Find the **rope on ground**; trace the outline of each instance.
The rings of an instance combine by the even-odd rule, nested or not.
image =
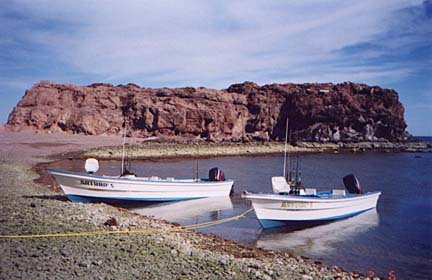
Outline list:
[[[82,232],[70,233],[63,233],[41,234],[17,235],[0,235],[0,239],[21,239],[38,238],[61,237],[67,237],[90,236],[106,235],[123,234],[147,234],[159,232],[167,232],[182,231],[192,229],[197,229],[201,228],[208,227],[240,219],[253,210],[253,208],[251,208],[246,211],[238,215],[231,217],[214,221],[207,222],[189,225],[178,228],[166,229],[159,228],[143,229],[139,230],[107,231]]]

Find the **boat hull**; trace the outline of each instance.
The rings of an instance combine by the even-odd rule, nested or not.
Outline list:
[[[254,210],[259,221],[263,228],[268,228],[284,226],[288,223],[303,222],[329,221],[341,219],[353,216],[376,207],[380,192],[374,192],[358,195],[351,195],[328,197],[307,197],[286,195],[270,194],[247,194],[243,196],[247,199],[251,200]]]
[[[233,180],[217,181],[210,181],[201,179],[197,180],[191,179],[158,179],[134,177],[129,178],[125,177],[101,176],[59,170],[50,168],[48,171],[55,179],[62,189],[65,194],[71,201],[76,202],[111,201],[153,201],[157,202],[168,201],[176,201],[208,197],[212,197],[229,196],[233,184]]]

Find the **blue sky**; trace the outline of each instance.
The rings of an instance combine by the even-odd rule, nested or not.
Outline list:
[[[145,87],[159,87],[202,86],[221,89],[238,82],[253,81],[259,84],[294,82],[335,82],[352,81],[396,89],[405,108],[405,115],[409,132],[415,135],[432,135],[432,1],[381,1],[377,0],[349,1],[344,0],[316,1],[303,0],[295,1],[121,1],[58,1],[28,0],[16,1],[2,0],[0,6],[0,123],[5,123],[10,112],[23,95],[26,89],[41,80],[84,85],[99,82],[118,84],[135,83]]]

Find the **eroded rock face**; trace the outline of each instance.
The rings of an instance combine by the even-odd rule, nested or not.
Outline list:
[[[284,140],[286,119],[289,118],[290,136],[292,140],[321,141],[369,141],[386,140],[395,141],[407,139],[408,135],[405,131],[406,125],[403,117],[404,109],[398,98],[398,94],[393,90],[353,83],[333,84],[275,84],[260,86],[250,82],[231,85],[227,90],[216,90],[204,88],[162,88],[158,89],[142,88],[134,84],[114,86],[107,84],[94,84],[87,86],[80,86],[42,81],[26,91],[25,95],[9,116],[7,127],[13,130],[31,129],[36,131],[74,133],[94,135],[118,135],[122,133],[122,128],[125,118],[128,128],[128,134],[140,137],[160,136],[171,137],[201,138],[214,141]]]

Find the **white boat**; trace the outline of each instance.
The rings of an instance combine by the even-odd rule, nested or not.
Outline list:
[[[376,207],[380,192],[373,192],[363,193],[358,180],[353,174],[348,175],[343,178],[344,183],[348,193],[344,189],[340,190],[330,190],[319,192],[312,188],[304,188],[301,181],[300,158],[297,153],[297,161],[294,163],[287,162],[291,168],[288,173],[286,172],[287,158],[288,122],[287,118],[285,141],[285,150],[283,176],[278,176],[272,177],[272,182],[273,194],[255,194],[246,192],[243,197],[251,201],[253,208],[258,219],[263,228],[269,228],[283,226],[288,223],[303,222],[329,221],[341,219],[353,216]]]
[[[222,172],[216,168],[212,169],[209,174],[213,178],[203,179],[190,179],[160,178],[155,176],[149,177],[138,177],[134,175],[118,176],[102,176],[93,174],[98,170],[98,165],[96,159],[88,159],[86,163],[86,169],[88,173],[80,173],[49,168],[48,171],[54,178],[68,198],[74,202],[109,201],[175,201],[211,197],[229,196],[233,184],[233,180],[225,180]]]
[[[177,179],[170,177],[164,179],[157,176],[145,177],[138,177],[129,171],[130,165],[127,155],[126,146],[127,114],[131,108],[128,105],[122,108],[124,115],[124,126],[122,151],[121,176],[105,176],[95,175],[99,168],[99,164],[97,160],[93,158],[87,159],[85,163],[85,169],[87,173],[82,173],[60,170],[51,168],[47,168],[48,172],[53,176],[63,191],[69,199],[74,202],[111,201],[109,202],[134,201],[160,202],[177,201],[210,197],[229,196],[233,185],[233,180],[226,180],[222,171],[217,168],[212,168],[209,172],[209,179],[200,178],[186,179]],[[198,162],[195,171],[198,176]]]
[[[345,193],[345,190],[333,190],[313,193],[310,189],[295,195],[285,194],[259,194],[247,193],[242,196],[251,201],[253,208],[258,219],[263,228],[269,228],[283,226],[288,223],[336,220],[353,216],[376,207],[380,192],[371,192],[363,194],[357,194]]]

